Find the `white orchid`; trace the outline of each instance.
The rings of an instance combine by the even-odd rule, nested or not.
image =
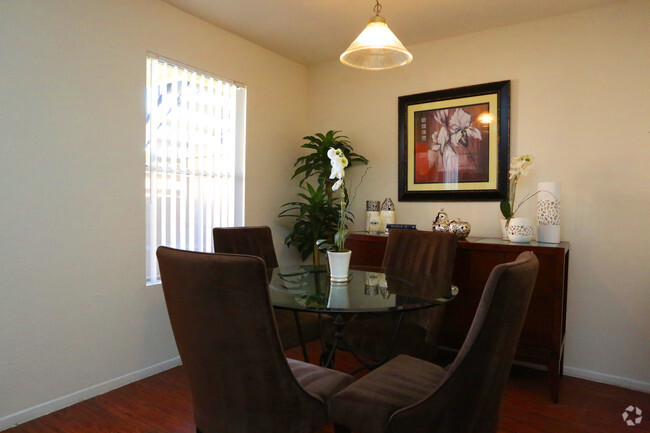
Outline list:
[[[346,224],[346,219],[352,219],[348,217],[349,211],[349,206],[356,196],[357,190],[368,170],[367,168],[355,190],[353,196],[349,198],[345,189],[345,168],[350,164],[343,151],[339,149],[330,148],[326,154],[330,160],[332,168],[329,179],[338,179],[332,186],[332,191],[340,190],[340,215],[338,223],[338,229],[334,236],[334,244],[330,244],[324,239],[318,241],[319,248],[325,248],[329,251],[336,251],[340,252],[349,251],[345,249],[345,242],[348,230]],[[350,199],[349,203],[346,203],[346,198]]]
[[[529,171],[533,164],[533,158],[531,155],[527,154],[516,158],[512,159],[510,168],[509,173],[509,179],[513,180],[514,179],[518,180],[521,175],[527,175],[528,171]]]
[[[340,165],[335,165],[337,166],[332,166],[331,174],[329,178],[331,179],[335,179],[335,178],[340,180],[344,178],[345,175],[344,166]]]
[[[342,180],[346,174],[344,170],[348,165],[349,163],[343,152],[339,149],[329,148],[327,155],[331,162],[332,169],[331,170],[330,179],[337,179]],[[338,189],[342,185],[337,182],[338,186],[332,190]]]
[[[344,251],[344,242],[347,235],[347,228],[345,224],[345,217],[347,213],[346,209],[344,180],[345,174],[345,168],[348,166],[349,162],[342,150],[338,149],[330,148],[327,153],[327,155],[330,160],[332,168],[331,170],[330,179],[338,179],[332,186],[332,191],[340,190],[341,195],[340,200],[341,213],[339,219],[338,230],[334,238],[334,242],[338,251]]]
[[[510,164],[509,177],[510,182],[509,195],[508,199],[502,201],[500,206],[503,216],[508,220],[514,216],[519,207],[540,191],[527,195],[515,208],[516,189],[519,179],[523,175],[527,175],[529,170],[533,165],[533,157],[529,153],[512,159]]]

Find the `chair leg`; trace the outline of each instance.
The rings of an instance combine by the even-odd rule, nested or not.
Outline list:
[[[342,425],[335,423],[334,424],[334,433],[351,433],[351,430],[348,428]]]
[[[296,326],[297,332],[299,339],[302,352],[304,361],[309,364],[309,359],[305,344],[301,326],[299,318],[298,313],[297,311],[293,311],[294,319]]]

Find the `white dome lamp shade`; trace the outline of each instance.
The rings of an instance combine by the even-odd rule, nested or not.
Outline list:
[[[381,6],[377,0],[377,2],[374,8],[376,15],[370,19],[369,23],[366,27],[340,57],[340,61],[344,64],[351,67],[367,70],[382,70],[402,66],[411,62],[413,58],[412,54],[408,51],[388,27],[384,18],[380,16]]]

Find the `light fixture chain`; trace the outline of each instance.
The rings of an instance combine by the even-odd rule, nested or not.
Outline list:
[[[376,0],[376,4],[373,9],[377,16],[379,16],[380,13],[382,9],[381,3],[380,5],[379,0]]]

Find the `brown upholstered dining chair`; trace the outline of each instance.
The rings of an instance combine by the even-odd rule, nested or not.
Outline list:
[[[332,416],[337,433],[353,431],[357,433],[497,433],[501,400],[538,271],[538,260],[532,252],[523,252],[514,262],[498,265],[491,272],[467,337],[453,363],[446,368],[406,355],[400,355],[336,394],[332,400]]]
[[[217,254],[183,251],[160,246],[157,251],[164,295],[173,332],[190,387],[197,433],[220,433],[309,432],[317,430],[328,422],[328,402],[332,395],[352,382],[353,378],[347,374],[286,358],[280,343],[268,292],[266,270],[263,260],[258,257],[232,254]]]
[[[213,228],[214,253],[229,253],[253,255],[262,258],[266,265],[269,282],[274,268],[278,268],[278,262],[273,243],[271,228],[267,226],[247,226],[243,227]],[[275,315],[283,347],[286,349],[302,345],[303,356],[308,360],[304,343],[320,338],[320,328],[318,316],[312,313],[296,313],[286,310],[275,309]]]
[[[380,315],[359,315],[346,323],[344,330],[344,341],[354,353],[381,363],[399,354],[406,354],[430,361],[436,349],[445,309],[443,304],[435,307],[405,313],[398,328],[400,313],[388,313]],[[439,284],[451,286],[454,263],[458,240],[456,236],[449,233],[400,229],[390,229],[382,266],[392,272],[396,272],[401,275],[418,274],[435,275]],[[323,320],[322,331],[325,342],[333,341],[333,327],[329,321]],[[398,333],[392,346],[393,336],[396,329]]]

